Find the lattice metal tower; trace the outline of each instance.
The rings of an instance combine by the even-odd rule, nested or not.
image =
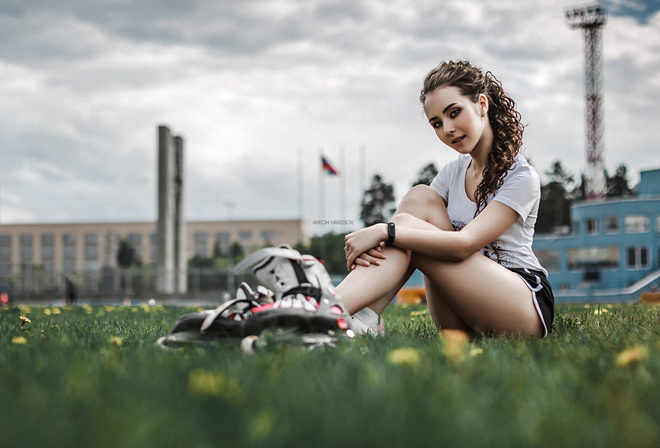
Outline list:
[[[599,3],[566,9],[565,13],[568,24],[572,29],[579,28],[584,29],[585,52],[586,96],[587,166],[585,174],[585,194],[587,199],[600,199],[606,197],[606,179],[603,161],[604,143],[604,135],[602,105],[603,67],[602,54],[602,29],[606,22],[607,12]]]

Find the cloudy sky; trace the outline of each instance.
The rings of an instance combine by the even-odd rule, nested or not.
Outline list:
[[[157,127],[163,124],[185,139],[185,219],[192,220],[303,218],[310,220],[352,220],[357,228],[362,191],[377,172],[402,196],[423,166],[433,161],[438,167],[456,156],[436,139],[417,99],[423,76],[441,60],[466,59],[494,73],[516,101],[527,125],[524,152],[541,173],[557,159],[576,174],[585,167],[583,34],[565,25],[564,9],[582,3],[569,0],[125,0],[3,0],[0,4],[0,223],[134,221],[157,219],[156,193]],[[640,170],[660,167],[660,0],[607,0],[608,20],[604,33],[605,166],[610,170],[625,162],[635,183]],[[321,152],[340,170],[340,177],[319,179]],[[314,234],[328,230],[327,226],[311,225]]]

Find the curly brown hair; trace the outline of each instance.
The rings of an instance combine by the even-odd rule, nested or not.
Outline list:
[[[485,94],[489,102],[488,115],[494,136],[492,148],[488,156],[488,162],[483,172],[483,178],[476,190],[475,197],[477,204],[477,209],[475,216],[485,207],[488,196],[494,193],[502,185],[504,178],[514,163],[515,158],[521,149],[524,126],[521,121],[521,115],[515,108],[515,103],[507,93],[503,90],[501,82],[489,71],[483,72],[466,61],[443,62],[429,73],[425,79],[419,99],[423,105],[428,94],[441,87],[457,87],[461,93],[475,103],[479,102],[479,94]]]

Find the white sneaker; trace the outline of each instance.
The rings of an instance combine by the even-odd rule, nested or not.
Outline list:
[[[375,326],[370,326],[361,320],[359,316],[355,315],[351,316],[352,322],[352,328],[356,334],[361,335],[367,335],[375,337],[384,337],[386,333],[385,329],[384,320],[380,315],[378,318],[378,324]]]

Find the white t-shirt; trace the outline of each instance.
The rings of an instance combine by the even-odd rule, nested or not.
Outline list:
[[[494,194],[488,195],[487,204],[495,200],[508,206],[518,213],[519,217],[503,234],[479,252],[507,268],[527,268],[541,271],[548,275],[532,251],[534,228],[538,213],[540,198],[540,179],[536,171],[520,153],[505,177],[502,185]],[[455,230],[460,230],[474,218],[477,204],[468,198],[465,188],[465,178],[467,169],[471,161],[471,156],[461,153],[457,160],[447,163],[439,172],[432,182],[431,187],[441,195],[447,203],[447,210]]]

